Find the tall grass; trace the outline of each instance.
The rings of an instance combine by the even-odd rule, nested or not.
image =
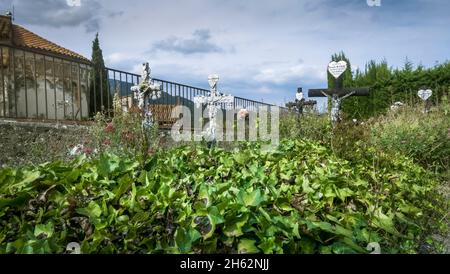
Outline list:
[[[343,159],[357,161],[371,153],[383,154],[392,157],[397,157],[398,155],[407,156],[430,171],[450,179],[450,105],[447,97],[443,96],[440,104],[432,108],[429,113],[423,113],[423,105],[406,106],[396,111],[389,111],[384,114],[362,121],[355,122],[349,119],[344,119],[335,129],[331,129],[327,115],[309,114],[303,115],[299,120],[297,114],[286,114],[280,121],[280,134],[282,138],[299,138],[317,141],[328,146]]]
[[[369,121],[371,133],[370,138],[371,144],[379,150],[390,153],[400,153],[409,157],[429,170],[449,175],[450,163],[450,114],[447,110],[449,104],[445,102],[432,110],[430,113],[423,113],[423,108],[419,106],[415,107],[405,107],[395,112],[390,112]]]

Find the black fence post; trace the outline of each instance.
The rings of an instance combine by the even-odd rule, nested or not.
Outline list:
[[[82,101],[81,84],[81,67],[79,63],[78,64],[78,90],[80,106],[79,109],[80,119],[78,120],[82,120],[82,107],[83,101]]]
[[[37,81],[38,83],[37,74],[37,68],[36,55],[37,54],[33,53],[34,71],[34,82],[35,94],[36,114],[36,118],[40,117],[39,116],[39,114],[38,107],[39,109],[38,102],[38,90]]]
[[[101,108],[100,110],[103,114],[104,109],[103,94],[103,68],[101,68],[100,71],[100,79],[99,77],[100,85],[100,94]]]
[[[65,81],[66,83],[65,74],[65,63],[63,59],[62,61],[62,81],[62,85],[63,103],[63,119],[67,118],[66,117],[66,111],[65,100],[66,102],[65,95]],[[55,105],[57,105],[56,96],[56,90],[55,93]],[[53,74],[54,76],[56,71],[54,69]],[[57,118],[57,112],[56,110],[55,115]],[[55,63],[54,64],[55,66]]]
[[[54,86],[53,85],[54,105],[55,114],[54,116],[56,121],[57,119],[57,93],[56,74],[56,66],[55,59],[53,56],[52,61],[52,67],[51,65],[52,70],[52,74]],[[47,76],[45,76],[45,89],[47,92]],[[63,79],[60,79],[61,82],[62,80],[62,89],[64,85]],[[44,59],[45,61],[45,57],[44,55]]]
[[[3,103],[3,117],[6,117],[6,95],[5,88],[6,90],[5,83],[5,75],[3,63],[4,58],[3,55],[3,47],[0,47],[0,54],[2,77],[2,85]]]

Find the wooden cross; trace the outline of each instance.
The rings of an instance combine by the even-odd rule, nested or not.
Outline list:
[[[314,106],[317,104],[317,101],[313,100],[305,100],[305,97],[304,99],[302,89],[300,86],[297,91],[296,98],[294,102],[290,102],[286,103],[286,107],[293,110],[298,112],[300,115],[303,114],[304,107],[307,106],[313,107]]]
[[[328,67],[329,73],[335,78],[334,82],[335,84],[333,89],[309,89],[308,96],[311,97],[326,97],[331,98],[332,105],[330,115],[333,127],[335,127],[340,120],[339,111],[340,113],[341,104],[344,99],[351,96],[368,96],[370,92],[370,88],[343,88],[343,75],[347,68],[347,64],[344,60],[339,62],[331,62]]]

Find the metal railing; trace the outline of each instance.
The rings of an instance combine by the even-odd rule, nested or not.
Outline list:
[[[48,56],[40,52],[18,49],[3,45],[0,48],[0,117],[54,120],[90,120],[100,110],[112,116],[114,94],[119,94],[121,104],[131,108],[134,103],[131,87],[138,84],[141,76],[136,74],[110,68],[101,69],[94,75],[93,69],[86,64],[79,63],[75,60],[67,59],[55,56]],[[155,100],[151,100],[149,104],[172,106],[183,105],[190,108],[194,106],[194,97],[208,94],[209,90],[160,79],[152,79],[157,83],[161,84],[162,90],[162,96]],[[261,106],[272,107],[273,105],[235,96],[232,107],[236,109],[243,108],[254,110]],[[221,108],[226,109],[225,104]],[[285,112],[285,108],[280,108]]]
[[[162,89],[162,94],[161,98],[154,100],[150,100],[150,104],[180,105],[184,105],[189,107],[194,104],[193,101],[195,96],[204,96],[208,94],[209,90],[179,83],[155,78],[152,78],[154,82],[161,85]],[[119,92],[121,100],[125,99],[132,99],[132,94],[130,90],[131,86],[138,84],[140,80],[140,76],[136,74],[109,68],[105,68],[105,73],[109,76],[110,90],[114,90],[114,93]],[[245,108],[249,110],[255,110],[259,107],[264,106],[270,107],[274,105],[236,96],[234,96],[233,108]],[[224,110],[226,105],[221,105]]]

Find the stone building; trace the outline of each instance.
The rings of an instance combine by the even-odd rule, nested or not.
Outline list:
[[[90,60],[74,52],[49,41],[26,29],[13,23],[11,16],[0,16],[0,117],[11,118],[50,119],[54,120],[71,119],[85,119],[89,116],[88,103]]]

